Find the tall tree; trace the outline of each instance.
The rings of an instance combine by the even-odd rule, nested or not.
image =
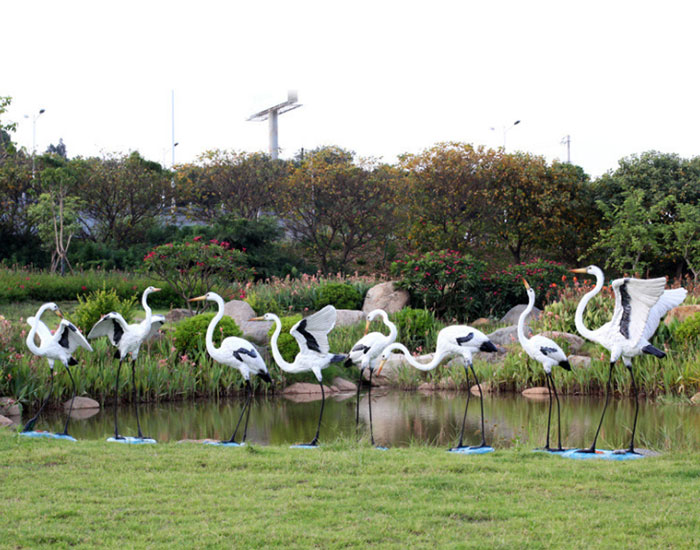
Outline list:
[[[324,273],[348,269],[352,261],[369,258],[376,250],[391,231],[394,210],[393,183],[397,176],[396,171],[368,159],[353,163],[353,154],[336,147],[326,147],[307,154],[301,163],[279,187],[277,209],[294,238],[298,240]]]
[[[489,201],[486,174],[497,157],[495,151],[462,143],[439,143],[417,155],[406,154],[400,158],[400,166],[407,174],[407,184],[402,199],[410,215],[407,228],[408,246],[415,250],[454,249],[475,251],[483,244],[490,215],[488,208]]]
[[[196,163],[179,167],[177,172],[178,186],[178,201],[189,201],[195,218],[210,221],[224,214],[232,214],[240,218],[253,219],[268,211],[274,203],[274,195],[279,182],[286,174],[287,170],[285,161],[273,160],[267,154],[217,150],[212,150],[200,155]]]
[[[101,158],[75,159],[71,161],[77,172],[76,193],[86,205],[80,216],[83,230],[90,239],[102,242],[113,243],[117,246],[123,246],[142,241],[148,228],[156,222],[155,217],[167,211],[170,205],[171,189],[170,174],[157,163],[145,160],[137,151],[127,155],[117,155]]]

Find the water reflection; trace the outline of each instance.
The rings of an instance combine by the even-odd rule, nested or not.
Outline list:
[[[406,446],[414,442],[425,442],[447,447],[456,443],[466,399],[465,393],[443,392],[427,393],[377,390],[372,393],[375,441],[380,445]],[[230,438],[244,400],[221,400],[154,404],[141,406],[139,410],[144,434],[163,442],[187,439]],[[487,441],[499,449],[518,444],[535,447],[544,445],[548,402],[544,400],[531,400],[518,396],[486,396],[484,403]],[[265,445],[296,443],[310,440],[314,433],[321,401],[298,402],[276,396],[254,399],[248,433],[248,442]],[[661,449],[700,450],[700,408],[684,405],[641,402],[637,434],[637,446]],[[562,437],[565,447],[590,446],[603,406],[601,398],[564,396],[562,400]],[[327,399],[321,434],[321,442],[341,437],[352,438],[355,433],[355,394],[343,394]],[[628,446],[634,410],[630,400],[617,400],[610,403],[599,441],[599,448],[621,448]],[[107,408],[90,417],[71,420],[70,433],[79,439],[105,439],[113,433],[113,409]],[[471,396],[464,444],[479,444],[479,398]],[[137,429],[132,407],[122,406],[119,412],[120,433],[133,436]],[[65,415],[54,412],[40,419],[37,429],[61,430]],[[360,411],[361,434],[368,438],[367,394],[361,396]],[[552,435],[556,434],[556,408],[553,415]]]

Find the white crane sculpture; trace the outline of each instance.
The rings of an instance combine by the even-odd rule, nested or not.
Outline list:
[[[78,364],[73,355],[77,348],[81,347],[89,351],[93,351],[91,346],[77,328],[64,318],[59,308],[53,301],[41,306],[34,317],[30,317],[26,320],[31,327],[26,339],[26,345],[34,355],[46,357],[50,370],[50,386],[48,394],[37,412],[26,424],[23,429],[23,433],[31,434],[38,418],[50,398],[53,389],[54,377],[54,362],[59,361],[63,364],[71,380],[73,392],[63,432],[59,436],[70,438],[67,430],[76,392],[76,385],[69,367]],[[62,320],[53,334],[40,317],[48,310],[55,312]],[[38,347],[35,342],[35,335],[39,335],[40,343]]]
[[[321,388],[322,400],[316,433],[311,443],[297,446],[302,448],[317,447],[325,402],[325,394],[322,382],[322,371],[332,363],[345,361],[346,355],[329,353],[328,333],[335,327],[336,317],[336,310],[332,305],[328,305],[319,311],[303,319],[294,325],[290,331],[298,343],[300,350],[292,363],[287,362],[280,352],[277,344],[282,325],[278,316],[272,313],[268,313],[250,320],[257,321],[265,320],[275,322],[275,329],[270,342],[272,354],[276,364],[285,372],[294,373],[313,372]]]
[[[497,348],[481,331],[465,325],[454,325],[442,329],[438,334],[436,350],[432,360],[426,365],[415,360],[410,352],[403,344],[395,343],[388,345],[381,354],[381,362],[377,371],[378,376],[392,351],[398,351],[404,355],[408,363],[419,370],[426,371],[432,370],[447,358],[458,357],[462,359],[467,379],[467,386],[469,386],[469,369],[471,369],[479,391],[481,406],[481,428],[482,440],[480,445],[467,447],[463,446],[463,438],[471,390],[467,394],[467,398],[458,445],[449,451],[456,452],[471,452],[491,450],[491,446],[486,445],[484,420],[483,397],[481,386],[473,367],[473,352],[496,352]]]
[[[356,430],[359,423],[359,411],[360,389],[365,369],[369,369],[369,390],[368,394],[371,443],[374,445],[371,398],[372,377],[377,359],[385,348],[396,340],[397,334],[397,326],[389,320],[387,313],[383,310],[377,309],[370,312],[367,316],[365,334],[353,347],[345,364],[346,368],[354,364],[359,365],[360,371],[360,377],[358,383],[356,401]],[[384,323],[389,329],[389,334],[385,335],[380,332],[367,333],[371,322],[377,317],[381,317]]]
[[[214,346],[213,337],[216,326],[223,318],[225,304],[223,298],[214,292],[208,292],[207,294],[188,300],[192,302],[206,300],[216,302],[218,306],[218,311],[209,324],[205,338],[207,352],[214,361],[238,369],[245,381],[246,400],[230,440],[219,442],[225,445],[244,445],[246,440],[248,423],[250,412],[250,403],[253,393],[250,383],[250,375],[254,374],[266,382],[271,383],[272,381],[264,361],[253,344],[242,338],[231,336],[224,339],[218,348]],[[246,410],[247,412],[243,435],[240,444],[235,441],[241,421]]]
[[[558,365],[566,370],[572,370],[567,357],[559,345],[550,339],[538,334],[527,339],[524,332],[525,320],[535,306],[535,291],[529,285],[525,279],[522,279],[528,294],[528,304],[519,317],[517,330],[519,342],[529,357],[541,363],[545,372],[547,387],[549,395],[549,404],[546,443],[544,450],[552,452],[564,452],[561,441],[561,424],[559,399],[551,372],[553,367]],[[550,431],[552,408],[552,390],[556,399],[557,405],[558,439],[558,446],[555,450],[550,448]]]
[[[634,449],[634,440],[639,406],[637,388],[631,362],[632,358],[645,352],[662,359],[666,354],[649,343],[658,326],[660,320],[669,310],[683,302],[687,293],[683,288],[664,290],[666,281],[664,277],[652,279],[622,278],[614,280],[611,285],[615,295],[615,306],[612,319],[597,329],[591,331],[584,325],[583,314],[588,302],[601,291],[604,281],[604,273],[596,266],[592,265],[585,268],[572,269],[572,273],[589,274],[596,276],[596,286],[584,295],[577,307],[575,321],[578,332],[586,339],[600,344],[610,352],[609,374],[606,386],[606,399],[600,421],[591,447],[578,451],[584,453],[596,453],[596,444],[608,404],[610,393],[613,368],[618,359],[622,358],[623,363],[630,373],[635,402],[635,414],[630,444],[627,450],[615,451],[619,454],[638,454]]]
[[[142,305],[145,311],[145,319],[139,323],[128,324],[122,315],[117,312],[111,312],[103,316],[92,328],[88,335],[88,339],[107,336],[112,345],[117,348],[114,357],[119,360],[115,385],[114,438],[109,440],[124,442],[156,442],[151,439],[143,436],[139,420],[138,409],[137,389],[135,375],[135,364],[142,344],[156,334],[158,330],[165,322],[165,317],[161,315],[154,315],[146,300],[151,293],[161,291],[158,287],[150,286],[144,290],[142,297]],[[119,396],[119,378],[122,362],[128,359],[128,354],[131,354],[132,364],[132,397],[134,404],[138,433],[137,440],[122,437],[118,431],[117,415]]]

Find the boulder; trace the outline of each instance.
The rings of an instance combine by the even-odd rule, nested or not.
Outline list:
[[[12,420],[11,419],[6,417],[7,416],[0,415],[0,427],[10,427],[14,424]]]
[[[366,314],[376,309],[382,309],[388,314],[395,313],[408,305],[410,301],[410,296],[408,291],[396,289],[393,282],[386,282],[373,286],[367,293],[363,304],[362,311]]]
[[[89,408],[87,409],[74,409],[71,411],[70,418],[77,420],[84,420],[100,413],[100,409],[94,408]]]
[[[244,321],[240,323],[237,323],[242,331],[244,338],[252,341],[258,344],[267,344],[268,340],[268,333],[273,324],[271,321]]]
[[[357,390],[357,385],[352,382],[341,377],[336,377],[331,381],[332,385],[336,387],[339,392],[353,392]]]
[[[523,311],[527,308],[527,304],[519,304],[510,309],[499,322],[504,323],[510,325],[517,325],[520,316]],[[542,312],[541,310],[536,307],[535,306],[527,318],[526,321],[538,319]]]
[[[392,354],[383,366],[381,373],[377,376],[376,369],[372,379],[373,384],[380,385],[386,384],[397,380],[401,369],[410,367],[406,362],[402,354]],[[367,368],[362,375],[365,380],[369,380],[369,371]]]
[[[20,405],[13,398],[9,397],[0,397],[0,415],[11,416],[19,416],[21,413]]]
[[[689,317],[694,315],[695,313],[700,312],[700,305],[681,305],[670,310],[665,317],[664,323],[668,325],[672,320],[677,319],[680,323]]]
[[[564,332],[554,331],[546,331],[542,333],[542,335],[551,339],[557,339],[557,338],[565,340],[568,344],[569,348],[569,353],[575,354],[581,349],[585,342],[585,340],[580,336]]]
[[[232,300],[225,303],[224,308],[224,314],[232,318],[240,328],[242,323],[252,318],[256,317],[256,314],[252,307],[246,302],[241,300]]]
[[[320,399],[321,393],[321,389],[319,384],[313,383],[295,383],[285,388],[282,393],[286,395],[303,394],[318,394]],[[328,394],[334,393],[328,386],[324,386],[324,392]]]
[[[194,312],[184,308],[175,308],[170,311],[165,315],[166,323],[176,323],[180,321],[185,318],[193,316]]]
[[[490,383],[488,382],[483,382],[479,385],[481,385],[481,390],[483,394],[490,393],[494,391]],[[470,393],[473,395],[480,396],[479,390],[479,386],[475,384],[470,387]]]
[[[569,362],[573,369],[582,368],[589,368],[591,364],[592,358],[585,356],[574,355],[570,355],[569,358]]]
[[[335,323],[335,327],[352,325],[362,322],[366,321],[366,314],[358,310],[354,310],[338,309],[337,312],[336,325]]]
[[[417,390],[423,392],[430,392],[434,391],[438,389],[436,385],[431,382],[424,382],[418,386]]]
[[[518,343],[517,326],[510,326],[498,329],[492,333],[488,334],[488,338],[497,346],[504,346]],[[529,337],[530,333],[529,329],[526,325],[525,330],[525,334]],[[483,353],[482,357],[488,355]]]
[[[489,325],[491,322],[489,319],[481,317],[468,324],[474,328],[478,328]]]
[[[691,397],[691,402],[695,404],[700,404],[700,392],[698,392]]]
[[[73,410],[84,409],[99,409],[100,407],[99,403],[95,400],[88,397],[77,396],[73,400]],[[67,400],[63,405],[64,409],[67,410],[71,407],[71,400]]]
[[[532,388],[528,388],[522,391],[522,395],[530,399],[549,399],[549,392],[548,388],[544,387],[534,387]]]

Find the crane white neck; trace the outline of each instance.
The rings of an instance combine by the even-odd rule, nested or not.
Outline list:
[[[604,273],[598,268],[596,267],[592,270],[596,277],[596,284],[594,288],[583,296],[577,307],[575,317],[575,325],[578,332],[585,338],[593,341],[597,341],[594,332],[590,330],[584,325],[583,316],[584,311],[589,301],[602,290],[604,282]]]
[[[218,312],[211,321],[207,329],[205,340],[207,351],[211,357],[218,351],[213,342],[213,335],[217,324],[220,322],[224,315],[224,300],[218,295],[210,292],[210,300],[215,301],[218,305]],[[145,303],[145,296],[144,301]]]
[[[528,304],[524,311],[521,314],[518,321],[517,331],[519,342],[524,347],[529,340],[525,335],[524,328],[525,324],[525,320],[534,308],[535,300],[535,296],[534,292],[528,292]]]
[[[147,302],[147,298],[150,292],[147,288],[142,295],[142,306],[145,310],[146,316],[145,320],[147,325],[151,326],[150,325],[152,318],[152,311]]]
[[[39,348],[35,343],[35,336],[37,331],[38,325],[41,321],[41,317],[46,310],[50,308],[50,303],[46,303],[41,306],[38,310],[35,316],[34,323],[29,332],[26,339],[26,344],[29,349],[33,354],[38,355],[42,354]]]
[[[269,314],[275,324],[275,329],[271,338],[270,345],[272,354],[276,364],[284,371],[289,372],[293,372],[294,366],[285,360],[279,350],[278,345],[278,338],[281,332],[282,324],[278,316],[273,314]]]
[[[397,332],[397,327],[394,323],[389,320],[388,316],[385,311],[381,310],[380,315],[384,323],[389,329],[388,342],[392,343],[396,340],[398,331]]]
[[[393,343],[385,349],[384,353],[388,354],[392,351],[400,351],[405,357],[407,362],[413,367],[423,371],[428,371],[432,370],[437,366],[438,366],[444,357],[444,353],[436,351],[432,359],[429,363],[425,364],[419,362],[414,358],[409,350],[401,343]]]

